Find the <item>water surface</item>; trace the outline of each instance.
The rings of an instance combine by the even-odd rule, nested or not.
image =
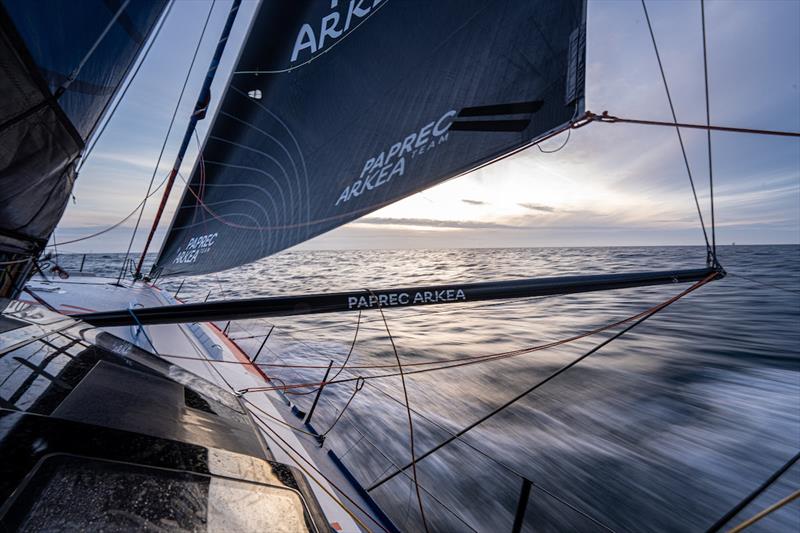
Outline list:
[[[418,464],[427,521],[434,531],[509,531],[524,477],[534,483],[524,525],[530,530],[701,531],[708,527],[800,450],[800,246],[728,246],[720,248],[720,259],[731,275],[696,291]],[[575,248],[289,252],[220,274],[186,279],[180,294],[186,300],[221,299],[530,277],[703,267],[706,253],[699,247]],[[386,319],[403,364],[506,352],[562,339],[641,312],[686,288],[682,285],[511,301],[385,310]],[[554,348],[469,366],[410,375],[406,379],[413,417],[417,453],[424,452],[606,339],[609,332]],[[400,379],[396,376],[370,379],[325,441],[367,487],[410,459],[408,425]],[[249,353],[256,353],[266,331],[275,326],[259,358],[264,365],[323,365],[344,360],[353,341],[358,318],[356,312],[235,323],[231,334]],[[363,312],[350,366],[393,364],[396,359],[378,311]],[[371,492],[375,499],[402,530],[420,531],[418,506],[409,476],[400,475]],[[317,429],[325,430],[353,392],[354,382],[327,386],[313,421]],[[736,519],[731,526],[800,487],[800,467],[795,467]],[[797,501],[759,523],[752,531],[800,531],[800,506]],[[325,369],[293,369],[264,366],[268,373],[288,384],[320,381]],[[116,276],[122,258],[112,254],[89,256],[85,269]],[[344,370],[338,378],[392,374],[391,368]],[[76,269],[81,256],[63,256],[60,263]],[[291,397],[302,408],[308,407],[314,395]],[[159,284],[176,290],[181,280],[160,280]]]

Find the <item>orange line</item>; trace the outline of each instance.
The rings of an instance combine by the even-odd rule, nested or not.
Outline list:
[[[269,384],[270,380],[266,373],[259,367],[251,362],[249,358],[241,348],[237,344],[224,334],[222,330],[219,327],[212,323],[208,323],[212,330],[246,368],[252,373],[262,378]]]
[[[219,328],[213,322],[208,322],[207,325],[211,327],[212,332],[216,334],[220,339],[243,365],[249,371],[255,375],[262,378],[266,383],[271,383],[271,381],[264,371],[256,365],[254,365],[245,352]],[[154,283],[150,283],[149,286],[163,293],[165,290],[159,287]],[[172,298],[182,304],[184,303],[183,300],[173,296]]]
[[[61,304],[60,307],[63,308],[69,308],[90,312],[96,312],[96,310],[79,306],[72,305],[68,304]]]

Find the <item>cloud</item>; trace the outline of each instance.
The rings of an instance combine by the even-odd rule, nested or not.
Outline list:
[[[440,228],[459,229],[521,229],[517,226],[492,222],[448,220],[440,220],[420,218],[400,218],[378,217],[370,217],[358,220],[357,224],[407,226]]]
[[[535,211],[551,213],[556,211],[555,207],[538,204],[530,203],[518,203],[519,206],[527,209]]]
[[[398,226],[445,229],[486,230],[548,230],[552,229],[573,230],[594,230],[597,226],[597,220],[603,219],[606,223],[603,227],[613,229],[623,229],[629,227],[626,223],[612,224],[605,221],[605,215],[584,211],[580,211],[574,221],[570,220],[556,224],[550,223],[543,223],[541,219],[536,217],[520,217],[510,220],[506,223],[488,221],[466,220],[442,220],[422,218],[371,217],[359,219],[351,224],[360,225],[385,226]]]
[[[462,199],[461,201],[468,204],[475,205],[485,205],[488,203],[487,202],[475,200],[467,199]]]

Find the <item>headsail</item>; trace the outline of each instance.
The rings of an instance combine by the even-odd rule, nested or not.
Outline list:
[[[259,9],[154,269],[164,275],[209,273],[247,263],[301,242],[442,181],[468,171],[525,146],[582,112],[585,28],[583,0],[554,2],[543,0],[400,2],[393,0],[335,0],[331,2],[264,2]]]
[[[9,292],[8,281],[22,274],[5,269],[3,263],[21,265],[41,251],[63,213],[75,179],[74,163],[167,4],[167,0],[136,1],[124,0],[83,0],[76,2],[61,0],[0,0],[0,93],[3,97],[0,103],[0,275],[0,295]]]

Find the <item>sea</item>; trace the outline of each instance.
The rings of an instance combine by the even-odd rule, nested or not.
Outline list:
[[[717,249],[728,276],[702,286],[417,463],[418,499],[411,468],[368,491],[399,530],[424,531],[420,502],[429,531],[510,531],[519,510],[524,508],[523,531],[706,531],[800,452],[800,246],[735,246]],[[549,297],[383,310],[385,321],[378,310],[233,322],[228,333],[259,362],[275,382],[288,385],[321,382],[331,360],[334,368],[313,415],[312,424],[321,432],[331,428],[324,440],[364,487],[371,487],[411,461],[409,421],[403,385],[394,365],[398,356],[408,372],[427,369],[404,377],[413,428],[415,457],[425,453],[610,338],[621,326],[547,349],[525,350],[585,333],[646,310],[687,288],[686,284]],[[315,251],[289,251],[219,274],[157,281],[187,302],[557,276],[704,267],[707,253],[703,247],[594,247],[556,248]],[[795,464],[724,526],[730,528],[800,489],[800,464]],[[59,255],[59,265],[116,277],[123,259],[121,254]],[[800,531],[800,500],[795,500],[755,524],[749,531]],[[310,409],[315,388],[290,388],[286,397],[302,411]],[[475,357],[508,352],[517,355],[480,360]],[[469,358],[480,363],[439,368]]]

